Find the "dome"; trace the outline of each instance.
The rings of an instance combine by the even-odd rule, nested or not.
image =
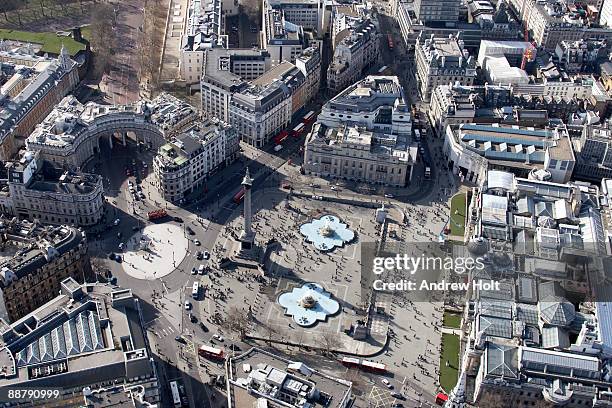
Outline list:
[[[468,251],[474,255],[481,256],[488,252],[489,248],[488,239],[481,237],[476,238],[471,238],[467,245]]]
[[[542,301],[539,302],[538,307],[540,318],[544,323],[556,326],[568,326],[574,319],[576,314],[574,305],[562,297],[555,296],[551,296]]]

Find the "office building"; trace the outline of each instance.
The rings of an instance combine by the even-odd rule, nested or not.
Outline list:
[[[53,59],[29,55],[15,54],[0,50],[0,69],[8,79],[0,88],[0,160],[9,160],[23,146],[23,142],[34,129],[37,124],[47,116],[61,100],[77,86],[79,79],[77,64],[69,56],[66,50],[63,46],[58,59]]]
[[[533,169],[544,170],[553,182],[565,183],[570,180],[576,161],[570,139],[565,125],[561,122],[551,121],[550,125],[539,128],[512,126],[496,124],[469,124],[451,125],[446,128],[443,151],[454,174],[458,174],[466,180],[476,183],[482,182],[488,170],[492,169],[509,171],[526,178]]]
[[[205,60],[201,82],[202,102],[202,110],[207,116],[218,118],[229,123],[229,106],[232,94],[247,87],[248,82],[264,74],[271,66],[270,54],[264,50],[238,50],[214,49],[206,52],[204,56]]]
[[[414,5],[415,18],[423,22],[438,21],[457,21],[459,18],[459,10],[461,2],[457,0],[446,1],[442,0],[415,0]]]
[[[80,285],[70,277],[62,280],[51,298],[12,324],[0,320],[0,392],[6,393],[8,389],[60,389],[58,399],[46,399],[44,403],[68,408],[113,406],[132,407],[159,406],[161,401],[159,381],[143,324],[140,302],[129,290],[105,284],[92,284]],[[20,406],[36,406],[36,401],[26,400]]]
[[[444,38],[439,38],[432,35],[428,39],[422,35],[417,39],[416,46],[415,57],[417,85],[421,96],[425,101],[430,101],[432,91],[439,85],[451,84],[472,85],[476,76],[476,61],[464,47],[463,41],[458,36],[451,36]]]
[[[61,224],[86,227],[95,225],[103,219],[105,208],[105,198],[102,177],[96,174],[90,174],[56,167],[50,162],[41,160],[39,152],[23,152],[21,159],[5,163],[6,178],[0,181],[0,210],[2,214],[14,216],[32,221],[37,220],[47,224]]]
[[[234,408],[258,405],[259,406],[295,408],[305,407],[318,408],[345,408],[351,405],[352,399],[352,382],[334,377],[314,369],[300,362],[294,362],[260,349],[252,348],[246,352],[229,359],[227,363],[228,372],[227,385],[227,404],[228,408]],[[249,366],[249,371],[243,368]]]
[[[595,40],[612,40],[612,31],[608,28],[597,25],[599,18],[599,11],[595,5],[584,3],[579,4],[563,0],[509,0],[510,7],[526,25],[532,38],[538,46],[549,52],[554,52],[557,45],[563,41],[574,42],[582,39]]]
[[[195,84],[199,85],[204,61],[204,54],[206,50],[213,48],[226,48],[228,43],[227,36],[223,34],[224,20],[226,10],[222,9],[223,4],[222,0],[189,0],[185,18],[187,19],[185,26],[185,31],[182,33],[179,66],[180,76],[187,84],[191,85]],[[177,10],[179,14],[186,11]]]
[[[565,71],[571,74],[594,72],[599,62],[607,60],[609,49],[606,41],[592,41],[581,39],[576,41],[563,41],[557,44],[554,53],[559,66]]]
[[[323,21],[323,9],[324,5],[322,0],[264,0],[263,5],[263,18],[266,19],[267,11],[274,10],[282,12],[283,17],[286,21],[318,34],[321,34],[321,25]],[[265,20],[262,27],[266,27]]]
[[[165,200],[176,203],[181,203],[186,196],[199,188],[204,187],[211,175],[221,168],[229,164],[236,159],[239,149],[239,138],[235,130],[226,123],[212,118],[210,121],[196,124],[179,135],[172,141],[160,147],[153,163],[155,177],[154,182],[155,186]]]
[[[395,186],[403,186],[410,181],[417,154],[417,146],[412,140],[412,128],[410,111],[405,102],[403,91],[396,77],[370,76],[349,87],[325,104],[311,132],[306,138],[305,158],[303,167],[306,174],[324,177]]]
[[[368,15],[349,21],[348,26],[337,33],[334,37],[334,52],[332,60],[327,70],[327,87],[331,93],[337,93],[362,78],[362,73],[368,68],[376,64],[379,58],[379,51],[378,49],[379,37],[375,26]]]
[[[94,280],[87,252],[87,240],[83,231],[74,227],[66,226],[43,226],[37,222],[21,221],[14,218],[10,220],[3,219],[0,228],[6,239],[3,244],[4,248],[12,247],[16,249],[15,255],[0,263],[0,316],[10,321],[16,321],[56,297],[60,289],[60,282],[68,276],[81,282]]]
[[[270,55],[272,64],[278,64],[284,61],[294,63],[297,57],[308,44],[304,32],[303,26],[286,19],[284,9],[279,9],[271,8],[264,9],[262,31],[262,46]]]
[[[574,144],[577,162],[574,172],[574,178],[599,184],[603,178],[612,178],[612,131],[608,122],[600,125],[583,126],[582,134],[579,139],[574,140]]]

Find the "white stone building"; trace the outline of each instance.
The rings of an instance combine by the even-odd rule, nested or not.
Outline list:
[[[411,116],[397,77],[377,76],[370,76],[347,88],[324,106],[311,132],[307,137],[304,164],[304,172],[310,175],[394,186],[403,186],[411,179],[412,169],[417,157],[417,145],[412,142]]]
[[[153,163],[155,185],[163,198],[169,202],[179,203],[189,194],[204,186],[211,175],[221,168],[231,163],[237,156],[239,149],[239,138],[235,130],[226,123],[214,119],[208,122],[197,123],[179,135],[172,141],[160,147]]]
[[[476,62],[473,56],[470,56],[468,51],[464,47],[463,42],[458,36],[451,36],[443,38],[438,38],[433,35],[426,39],[424,35],[420,35],[416,43],[415,57],[417,85],[422,98],[426,101],[429,101],[433,90],[439,85],[451,84],[472,85],[476,76]]]

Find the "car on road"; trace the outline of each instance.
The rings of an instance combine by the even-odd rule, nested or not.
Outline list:
[[[119,250],[123,250],[125,247],[125,245],[122,241],[118,246]]]
[[[195,233],[192,228],[191,229],[188,225],[186,228],[186,229],[190,236],[191,235],[195,235]]]
[[[200,264],[198,268],[198,272],[202,275],[204,275],[205,270],[205,266],[202,264]]]
[[[383,197],[390,198],[394,198],[394,195],[389,193],[387,193],[383,195],[385,196]]]
[[[250,29],[250,30],[252,33],[256,33],[258,30],[259,29],[255,26],[251,26]]]
[[[118,217],[116,220],[115,218],[114,225],[116,226],[120,224],[120,220]]]
[[[108,257],[111,260],[115,260],[116,256],[116,254],[112,252],[111,252]]]
[[[391,397],[402,400],[406,399],[404,398],[406,397],[402,394],[398,392],[393,392],[389,394],[391,395]]]
[[[214,339],[220,342],[223,342],[224,340],[224,339],[221,335],[217,334],[216,334],[212,336],[213,338]]]
[[[382,382],[387,388],[392,389],[393,387],[393,386],[390,382],[390,381],[386,379],[382,379]]]
[[[203,256],[204,259],[208,260],[210,257],[210,253],[208,251],[204,251]]]
[[[193,307],[192,306],[191,302],[187,301],[185,301],[184,304],[185,310],[189,310]]]
[[[141,190],[138,194],[141,199],[145,199],[146,197],[145,195]]]
[[[313,188],[320,188],[320,185],[319,184],[311,183],[308,185]]]
[[[175,341],[180,342],[178,343],[186,344],[186,340],[181,336],[176,336],[175,339]]]
[[[202,252],[201,251],[197,251],[196,254],[196,259],[200,260],[204,259],[202,258],[204,257]]]
[[[122,259],[121,255],[116,255],[115,257],[115,261],[118,263],[122,263]]]
[[[200,322],[199,325],[201,329],[205,332],[209,332],[209,330],[207,326],[202,322]]]
[[[336,186],[331,186],[331,190],[334,191],[339,190]]]
[[[191,271],[192,276],[193,275],[197,275],[197,273],[198,273],[196,268],[194,266]]]
[[[140,230],[140,226],[134,226],[132,227],[132,231],[133,231],[135,232]]]
[[[180,217],[175,216],[174,218],[173,216],[173,219],[174,221],[179,223],[183,223],[183,219]]]
[[[201,244],[201,243],[197,238],[196,240],[195,238],[194,243],[196,246],[200,246]]]
[[[193,313],[189,313],[189,318],[192,323],[196,323],[198,321],[196,317]]]

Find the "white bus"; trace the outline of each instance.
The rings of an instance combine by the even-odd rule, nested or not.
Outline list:
[[[192,291],[192,295],[193,299],[197,299],[198,298],[199,290],[199,281],[198,283],[197,281],[193,283]]]
[[[178,408],[182,407],[182,405],[177,383],[176,381],[171,381],[170,383],[170,387],[172,395],[174,407]]]

